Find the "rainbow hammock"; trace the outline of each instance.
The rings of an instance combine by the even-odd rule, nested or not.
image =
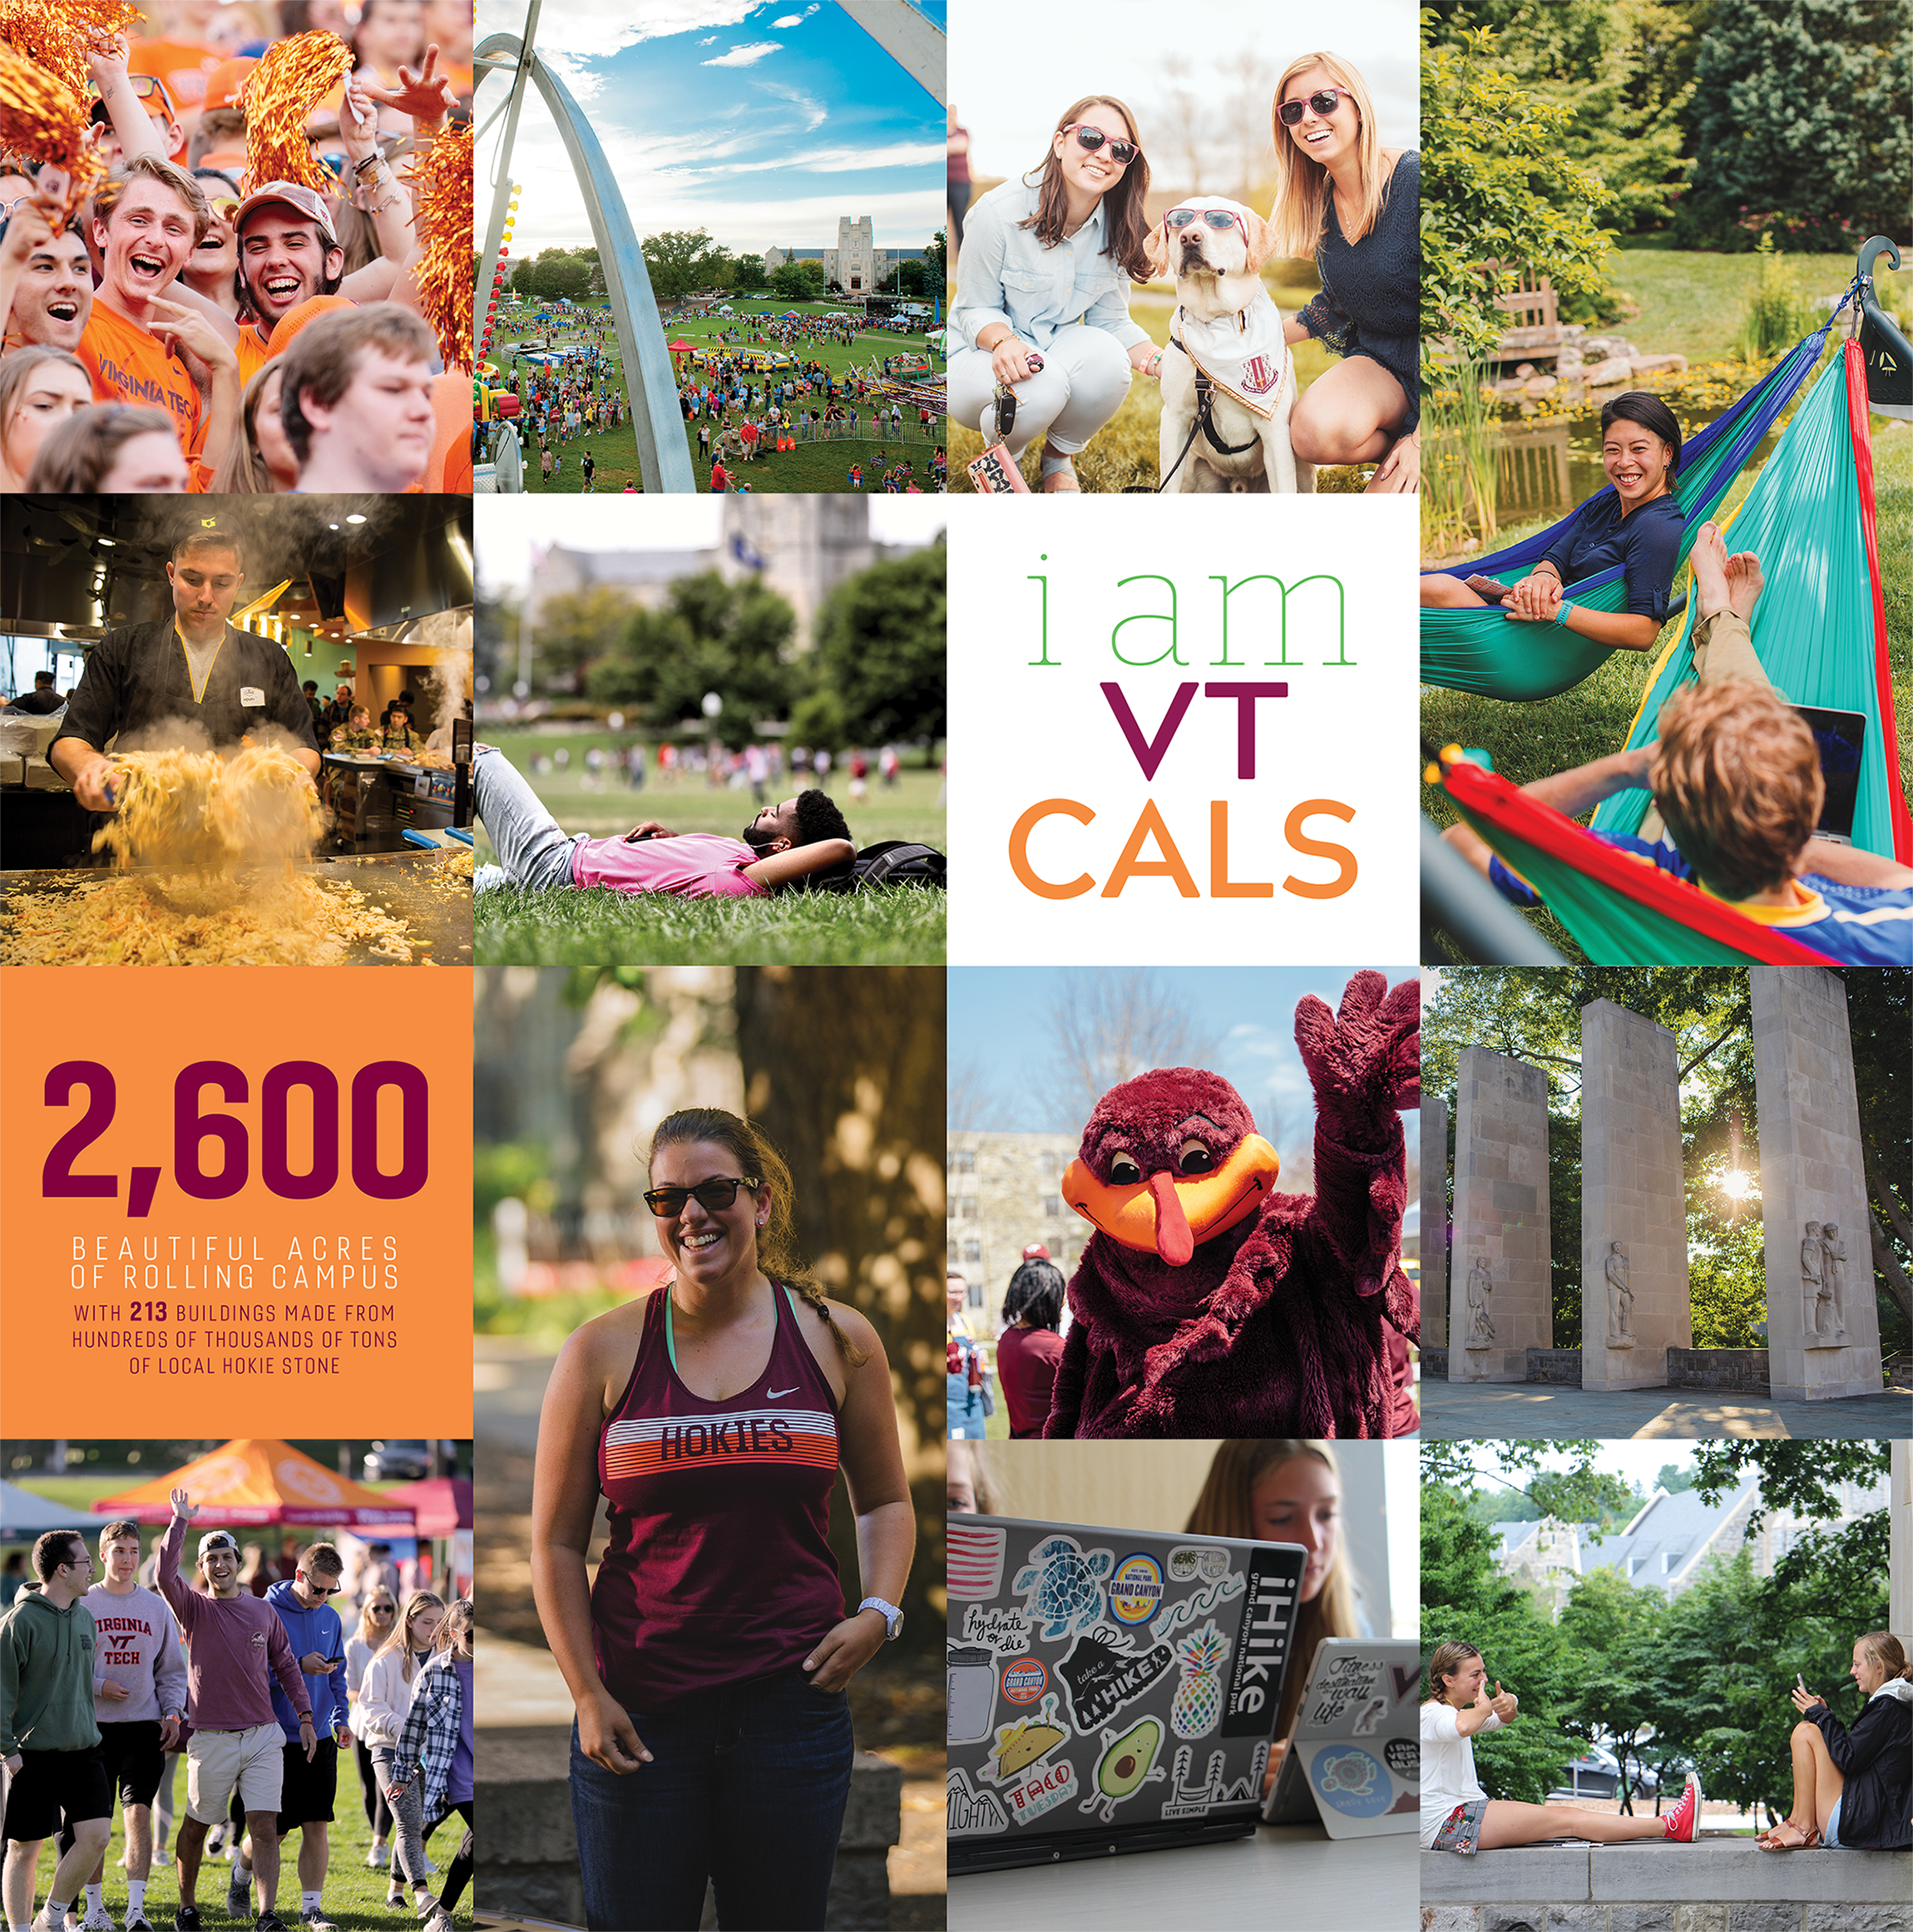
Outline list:
[[[1497,608],[1424,609],[1420,612],[1421,682],[1509,701],[1534,701],[1554,696],[1579,684],[1609,657],[1613,650],[1562,628],[1510,622]],[[1793,347],[1729,410],[1684,442],[1674,495],[1687,521],[1678,561],[1684,563],[1693,535],[1724,499],[1748,458],[1817,365],[1839,308],[1822,327]],[[1610,484],[1556,524],[1475,563],[1468,574],[1488,576],[1510,585],[1525,575],[1578,518],[1612,492]],[[1625,597],[1624,572],[1617,566],[1567,587],[1574,601],[1599,610],[1619,612]]]

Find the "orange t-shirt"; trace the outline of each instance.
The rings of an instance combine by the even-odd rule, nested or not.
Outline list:
[[[161,408],[172,416],[183,451],[190,458],[201,454],[205,433],[200,394],[182,363],[167,353],[156,336],[96,299],[77,352],[91,374],[96,399]]]
[[[234,347],[239,365],[241,388],[271,358],[272,352],[259,338],[256,325],[243,323],[240,327],[238,338]]]

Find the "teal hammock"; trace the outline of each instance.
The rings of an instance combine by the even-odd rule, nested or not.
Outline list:
[[[1510,701],[1534,701],[1557,695],[1584,680],[1614,650],[1561,627],[1512,622],[1495,606],[1458,610],[1427,608],[1420,612],[1421,683]],[[1816,366],[1837,309],[1825,325],[1789,350],[1758,383],[1720,417],[1684,443],[1674,494],[1687,519],[1678,561],[1684,563],[1693,534],[1723,501],[1747,461]],[[1559,523],[1473,564],[1468,574],[1488,576],[1510,585],[1522,578],[1584,511],[1612,492],[1609,485]],[[1624,572],[1618,566],[1566,588],[1573,601],[1594,610],[1619,613],[1626,600]]]
[[[1867,399],[1860,346],[1851,341],[1812,388],[1723,534],[1729,551],[1752,551],[1760,560],[1764,586],[1750,626],[1755,651],[1773,685],[1792,704],[1862,713],[1867,723],[1852,841],[1857,847],[1913,863],[1913,826],[1899,778],[1899,759],[1878,564]],[[1632,749],[1654,739],[1662,706],[1694,677],[1692,635],[1697,612],[1692,603],[1680,632],[1656,665],[1626,744]],[[1635,833],[1651,798],[1637,788],[1604,800],[1591,821],[1598,831]]]

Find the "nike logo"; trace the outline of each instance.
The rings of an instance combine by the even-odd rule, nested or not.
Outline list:
[[[784,1390],[774,1390],[768,1391],[768,1399],[775,1400],[796,1391],[798,1385],[794,1385]]]

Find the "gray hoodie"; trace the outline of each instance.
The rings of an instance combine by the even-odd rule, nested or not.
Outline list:
[[[91,1585],[84,1600],[92,1613],[97,1634],[95,1668],[95,1717],[101,1724],[155,1721],[166,1716],[184,1716],[186,1706],[186,1666],[173,1613],[156,1593],[137,1586],[127,1595],[115,1594],[102,1583]],[[110,1678],[131,1693],[121,1701],[97,1697],[98,1687]]]
[[[41,1592],[21,1594],[0,1623],[0,1758],[22,1751],[84,1751],[101,1742],[93,1713],[95,1632],[92,1617],[83,1598],[61,1610]]]

